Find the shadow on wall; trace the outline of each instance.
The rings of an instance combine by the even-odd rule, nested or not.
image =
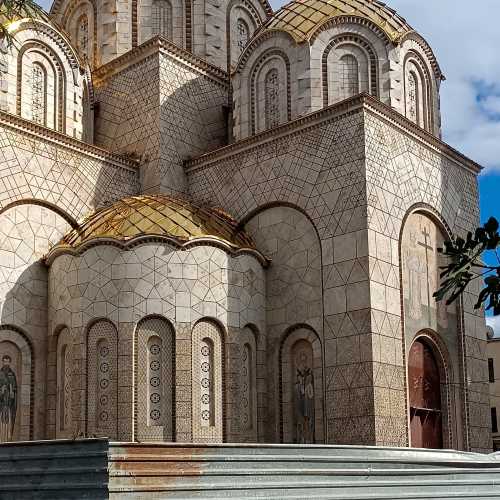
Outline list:
[[[0,432],[0,441],[32,439],[41,439],[45,437],[46,393],[47,332],[48,292],[48,271],[42,259],[51,245],[57,242],[70,227],[64,219],[50,209],[39,205],[24,204],[11,207],[0,214],[0,354],[4,367],[4,375],[0,383],[0,392],[11,395],[2,399],[3,411],[7,406],[10,422],[14,424]]]

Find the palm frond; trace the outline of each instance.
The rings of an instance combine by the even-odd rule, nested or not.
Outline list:
[[[47,21],[48,17],[44,10],[33,0],[0,0],[0,43],[5,46],[9,47],[15,42],[9,28],[14,21],[25,18],[36,19],[43,19]]]

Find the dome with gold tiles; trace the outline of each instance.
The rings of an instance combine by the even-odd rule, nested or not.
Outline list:
[[[291,35],[297,43],[310,40],[319,27],[334,18],[346,16],[351,16],[365,19],[371,22],[386,34],[391,41],[396,43],[402,36],[413,30],[395,11],[377,0],[295,0],[283,6],[265,25],[262,31],[284,31]]]
[[[181,246],[193,242],[213,241],[233,250],[256,250],[253,241],[244,231],[239,228],[237,222],[228,215],[219,210],[195,205],[187,201],[160,194],[135,196],[122,199],[109,206],[98,210],[88,216],[66,235],[62,239],[52,250],[49,255],[58,250],[71,249],[75,250],[94,242],[104,241],[126,243],[141,237],[150,237],[167,238]]]

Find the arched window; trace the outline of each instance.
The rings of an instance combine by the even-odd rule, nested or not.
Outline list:
[[[84,15],[79,18],[77,29],[77,46],[80,53],[82,55],[85,57],[89,57],[89,27],[88,16]]]
[[[32,95],[32,100],[31,104],[32,110],[32,119],[33,121],[42,125],[46,125],[46,104],[47,98],[46,94],[47,90],[47,81],[45,69],[43,68],[41,64],[33,63],[31,73]]]
[[[221,333],[216,325],[208,321],[201,321],[193,327],[192,340],[192,385],[193,409],[192,432],[193,441],[202,442],[222,442],[223,437],[222,400],[222,350]]]
[[[345,99],[353,96],[359,93],[359,69],[357,59],[352,55],[348,54],[341,57],[339,63],[340,75],[340,90],[341,98]]]
[[[280,87],[279,74],[277,69],[273,68],[267,74],[265,78],[265,111],[266,129],[272,128],[278,126],[280,123]]]
[[[413,71],[408,72],[407,87],[407,118],[414,122],[414,123],[419,124],[419,90],[417,77]]]
[[[151,13],[152,25],[152,36],[159,35],[172,40],[172,6],[168,0],[153,0]]]
[[[239,53],[237,54],[239,55],[242,53],[247,44],[249,40],[249,29],[247,24],[244,20],[240,18],[237,22],[237,44]]]
[[[171,324],[162,318],[152,317],[142,320],[137,327],[137,377],[136,418],[137,440],[142,441],[174,441],[174,397],[175,369],[174,358],[175,334]]]
[[[88,424],[89,434],[98,437],[108,437],[112,439],[117,439],[118,411],[117,391],[118,367],[118,341],[116,328],[109,321],[98,321],[90,328],[88,336],[87,370],[88,384]]]
[[[408,360],[408,372],[410,419],[411,446],[419,448],[441,449],[443,445],[443,437],[441,399],[441,382],[438,362],[430,346],[421,339],[417,339],[411,347]]]

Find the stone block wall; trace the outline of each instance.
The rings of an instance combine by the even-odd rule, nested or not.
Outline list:
[[[142,159],[141,178],[143,192],[149,193],[162,192],[182,194],[186,191],[185,179],[182,167],[183,161],[225,144],[226,138],[226,120],[225,109],[227,105],[228,89],[225,73],[210,66],[166,41],[157,38],[95,72],[96,99],[100,105],[96,123],[96,142],[115,152],[125,153]]]
[[[399,242],[402,218],[417,204],[427,204],[458,233],[475,226],[478,212],[476,180],[478,166],[380,103],[367,97],[359,97],[270,131],[260,134],[188,163],[187,170],[191,195],[196,202],[221,206],[244,223],[269,206],[293,206],[308,216],[318,234],[321,247],[323,317],[321,339],[323,346],[325,376],[326,440],[331,443],[407,446],[408,430],[404,331],[401,319],[401,298]],[[474,371],[474,383],[462,381],[462,421],[468,420],[470,439],[463,435],[459,441],[466,449],[487,450],[490,445],[486,427],[487,391],[483,391],[486,381],[482,315],[471,310],[471,299],[466,295],[463,314],[465,324],[454,344],[463,344],[461,359],[465,372]],[[461,374],[462,366],[454,366],[455,373]],[[275,387],[272,398],[280,396]],[[274,429],[280,426],[274,419]],[[318,325],[311,326],[317,332]]]

